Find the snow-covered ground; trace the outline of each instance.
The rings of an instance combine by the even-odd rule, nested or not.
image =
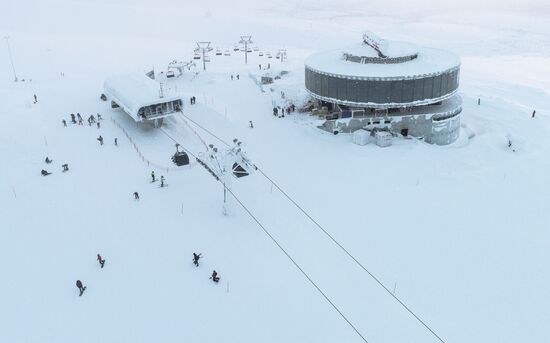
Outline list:
[[[201,3],[117,1],[24,1],[0,2],[0,34],[9,36],[18,77],[27,81],[14,83],[5,43],[0,54],[0,151],[3,163],[0,172],[0,342],[361,342],[359,337],[235,200],[229,199],[229,216],[222,215],[223,187],[197,163],[177,169],[170,161],[176,139],[195,154],[205,153],[205,143],[225,147],[201,126],[228,142],[236,137],[245,143],[248,156],[380,280],[429,324],[447,342],[547,342],[550,318],[549,188],[550,162],[550,9],[544,1],[465,2],[460,6],[425,0],[408,5],[396,0],[366,5],[363,1],[291,1],[257,4],[246,1]],[[396,140],[391,148],[353,145],[349,135],[332,136],[315,128],[315,120],[307,115],[291,115],[281,120],[270,115],[273,102],[281,104],[280,91],[295,100],[303,99],[303,61],[311,52],[356,43],[365,28],[387,38],[451,50],[462,57],[461,94],[464,100],[461,138],[450,146],[440,147],[413,140]],[[369,342],[438,342],[434,337],[390,297],[259,172],[232,182],[229,187]],[[100,101],[103,80],[111,74],[164,68],[173,59],[190,59],[196,40],[212,40],[214,48],[231,49],[242,34],[249,34],[263,52],[287,48],[289,60],[284,62],[250,53],[248,67],[241,53],[229,57],[212,55],[206,71],[169,81],[168,87],[187,98],[195,94],[198,104],[167,120],[162,130],[134,123],[131,118]],[[262,92],[249,75],[259,75],[258,66],[269,63],[274,71],[286,70],[290,73]],[[60,124],[75,113],[103,115],[102,128]],[[168,188],[150,183],[150,171],[166,177]],[[194,251],[205,255],[198,269],[190,262]],[[74,282],[80,278],[88,288],[80,298]],[[207,279],[215,268],[222,278],[218,285]],[[94,259],[99,252],[108,260],[102,270]],[[507,147],[507,136],[513,140],[515,152]],[[70,172],[61,173],[62,163],[69,163]],[[54,173],[46,177],[39,176],[42,168]],[[95,139],[101,134],[106,142],[102,147]],[[139,191],[141,199],[134,202],[132,192]],[[48,166],[43,161],[47,155],[55,161]],[[240,80],[230,80],[230,74],[240,74]]]

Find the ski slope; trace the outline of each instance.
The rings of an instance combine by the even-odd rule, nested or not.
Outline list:
[[[18,77],[27,81],[14,83],[7,51],[0,53],[0,152],[4,162],[0,172],[0,328],[0,342],[362,342],[360,337],[294,265],[289,255],[369,342],[439,342],[409,314],[280,191],[277,185],[447,342],[543,342],[547,340],[550,302],[548,185],[550,140],[550,62],[548,9],[543,2],[489,2],[478,9],[472,0],[458,7],[424,0],[413,9],[392,0],[384,6],[346,0],[341,8],[328,1],[283,1],[277,4],[211,2],[190,6],[165,0],[154,5],[143,2],[76,2],[57,0],[52,3],[29,1],[0,4],[0,31],[9,36]],[[272,104],[284,104],[280,94],[297,103],[305,98],[302,63],[309,54],[331,45],[353,42],[365,28],[385,37],[451,50],[461,56],[462,131],[458,142],[441,148],[410,139],[396,140],[391,148],[353,145],[349,134],[333,135],[316,129],[316,118],[297,113],[278,119],[271,115]],[[241,53],[214,56],[203,73],[201,66],[166,84],[186,99],[183,113],[166,119],[161,130],[135,123],[129,116],[99,100],[104,79],[114,73],[164,69],[172,59],[191,59],[195,40],[212,39],[214,48],[231,49],[241,34],[249,34],[263,52],[287,48],[289,59],[283,63],[250,52],[247,66]],[[228,186],[238,200],[228,195],[229,215],[223,215],[223,186],[192,158],[191,166],[177,167],[169,161],[177,142],[194,155],[204,156],[208,143],[222,149],[236,137],[244,143],[246,154],[261,169],[242,179],[232,179]],[[253,80],[269,62],[273,73],[290,72],[262,91]],[[86,119],[91,114],[102,113],[101,128],[60,123],[77,111]],[[150,171],[166,177],[166,189],[150,181]],[[192,263],[192,252],[203,253],[198,269]],[[88,287],[83,296],[78,298],[77,278]],[[214,268],[222,279],[217,285],[208,279]],[[153,18],[164,18],[161,25],[142,25]],[[107,260],[102,270],[95,258],[98,252]],[[197,96],[197,105],[189,106],[188,97]],[[69,163],[69,172],[61,173],[61,164]],[[54,174],[42,178],[40,169]],[[515,152],[506,146],[510,136]],[[104,137],[103,147],[95,138]],[[136,190],[141,200],[132,199]]]

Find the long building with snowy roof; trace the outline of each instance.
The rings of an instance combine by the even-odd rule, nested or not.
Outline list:
[[[319,103],[321,109],[320,114],[326,119],[321,128],[335,133],[342,132],[352,132],[359,129],[387,130],[406,136],[410,135],[421,138],[430,143],[442,145],[451,143],[458,138],[460,126],[461,98],[457,95],[459,84],[460,61],[457,56],[449,52],[432,48],[420,47],[404,42],[390,42],[373,38],[371,34],[364,34],[362,42],[345,48],[316,53],[305,60],[305,85],[307,90]]]
[[[162,125],[162,119],[175,113],[181,110],[183,103],[181,97],[177,95],[167,95],[163,93],[162,85],[144,74],[137,73],[133,74],[123,74],[110,77],[104,82],[104,88],[105,94],[111,102],[113,108],[121,108],[137,122],[146,121],[152,121],[158,127]]]

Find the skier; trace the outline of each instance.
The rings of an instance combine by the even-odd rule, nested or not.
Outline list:
[[[259,70],[261,70],[261,64],[259,64]]]
[[[36,94],[34,94],[34,104],[36,104],[38,102]]]
[[[270,63],[268,63],[267,69],[270,69]]]
[[[65,119],[63,119],[62,122],[65,128],[66,126],[67,128],[67,123]]]
[[[140,198],[138,192],[135,192],[133,193],[134,197],[135,200],[139,200]]]
[[[114,145],[117,146],[118,146],[118,142],[117,138],[114,138]]]
[[[82,295],[86,289],[86,286],[83,286],[82,282],[79,280],[77,280],[76,283],[76,285],[80,292],[79,296],[83,296]]]
[[[235,79],[234,78],[232,73],[231,76],[231,80]]]
[[[240,76],[238,73],[236,76],[237,80],[241,79],[240,78]]]
[[[52,160],[48,158],[50,157],[46,157],[45,162],[45,163],[49,164],[53,161]]]
[[[198,262],[201,257],[201,253],[198,254],[194,253],[193,254],[193,262],[198,268],[199,264]]]
[[[190,97],[190,105],[193,105],[193,97]]]
[[[101,266],[101,268],[103,268],[105,263],[105,260],[98,252],[97,256],[97,260]]]
[[[100,145],[103,145],[103,137],[100,135],[97,139],[100,143]]]
[[[196,97],[195,96],[191,97],[193,98],[193,104],[196,104]]]
[[[41,171],[41,175],[44,176],[50,175],[51,173],[43,169]]]
[[[79,114],[81,113],[77,113],[77,117],[79,121],[79,123],[82,119],[81,115]]]
[[[535,118],[535,115],[536,111],[535,109],[532,113],[532,118]]]
[[[154,171],[151,172],[152,182],[155,182],[156,181],[155,176],[155,175]]]
[[[255,126],[253,126],[253,122],[251,121],[249,121],[249,125],[251,129],[252,128]]]
[[[278,116],[278,111],[277,107],[274,107],[273,110],[273,114],[274,116]]]
[[[161,175],[160,181],[161,179],[161,183],[160,187],[164,187],[164,179],[165,181],[164,176]]]
[[[214,269],[212,275],[210,278],[210,279],[214,280],[212,281],[218,283],[220,278],[217,276],[218,274]]]
[[[102,116],[98,113],[97,114],[98,121],[101,120],[102,120]]]
[[[93,117],[93,113],[89,118],[91,123],[95,123],[96,121],[94,115]]]
[[[80,118],[78,120],[78,125],[83,125],[83,120],[84,119]]]
[[[71,122],[74,124],[76,124],[76,121],[75,116],[72,112],[70,116],[71,116]]]
[[[66,172],[70,169],[68,169],[68,164],[63,164],[62,167],[63,168],[62,172]]]

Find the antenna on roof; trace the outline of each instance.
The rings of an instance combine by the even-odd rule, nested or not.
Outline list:
[[[381,43],[381,39],[375,36],[373,33],[369,32],[364,32],[363,35],[363,43],[369,46],[375,50],[380,58],[387,58],[387,56],[383,53],[382,52],[380,48]]]

